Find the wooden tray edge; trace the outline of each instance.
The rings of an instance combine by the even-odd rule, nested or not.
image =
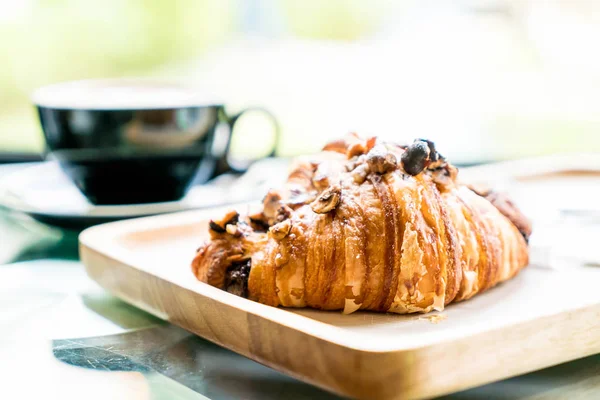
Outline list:
[[[563,314],[547,316],[510,327],[448,342],[415,349],[386,352],[373,352],[345,347],[222,303],[215,307],[215,300],[131,266],[80,243],[80,255],[89,276],[110,292],[130,303],[162,319],[167,320],[204,338],[265,365],[301,380],[341,395],[360,398],[419,398],[443,395],[529,372],[600,352],[600,304]],[[181,312],[183,308],[199,310],[193,317]],[[481,355],[492,351],[499,354],[492,360]],[[170,292],[173,296],[165,299],[152,294]],[[547,350],[548,343],[557,350],[553,353]],[[505,351],[497,352],[497,346],[504,346]],[[145,282],[141,285],[132,285],[128,282]]]

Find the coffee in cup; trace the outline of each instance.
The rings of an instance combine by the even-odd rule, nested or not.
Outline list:
[[[55,159],[89,201],[95,204],[129,204],[174,201],[183,197],[192,183],[202,183],[227,171],[243,172],[249,163],[232,162],[229,150],[235,124],[247,110],[235,115],[228,115],[223,103],[210,96],[203,96],[201,91],[176,84],[151,82],[144,80],[92,80],[61,83],[38,89],[33,96],[43,130],[49,157]],[[273,156],[278,139],[277,123],[270,113],[262,109],[249,109],[267,115],[272,121],[272,140],[264,144],[264,156]]]

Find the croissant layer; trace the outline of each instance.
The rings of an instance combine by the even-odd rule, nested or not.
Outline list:
[[[509,199],[492,191],[476,191],[458,181],[457,170],[437,152],[433,143],[425,140],[416,140],[410,147],[379,142],[374,138],[364,140],[354,134],[328,144],[322,152],[311,158],[296,160],[284,189],[267,193],[260,213],[241,217],[234,211],[210,223],[210,240],[200,247],[192,263],[193,272],[199,280],[267,305],[290,307],[306,307],[350,313],[362,309],[382,312],[407,313],[441,310],[449,303],[466,299],[512,277],[528,264],[528,238],[532,230],[529,222]]]

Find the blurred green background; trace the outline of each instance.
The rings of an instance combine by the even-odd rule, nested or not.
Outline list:
[[[107,0],[99,1],[57,0],[39,0],[18,2],[3,2],[3,16],[0,20],[0,63],[4,66],[0,71],[0,150],[42,150],[43,142],[28,95],[37,87],[54,82],[99,77],[113,77],[146,74],[156,67],[167,63],[185,60],[203,53],[210,45],[219,43],[231,32],[234,9],[229,1],[198,1],[194,0],[156,1],[137,0],[133,1]]]
[[[87,78],[140,76],[188,82],[225,97],[231,109],[240,109],[251,104],[271,108],[281,122],[284,134],[279,154],[288,155],[317,150],[325,141],[351,130],[403,140],[426,136],[437,141],[446,154],[462,162],[509,158],[568,151],[599,151],[600,143],[600,56],[595,49],[600,41],[600,2],[577,0],[530,1],[506,0],[491,1],[337,0],[175,0],[171,1],[115,0],[0,0],[0,152],[43,152],[43,139],[29,95],[36,87],[55,82]]]

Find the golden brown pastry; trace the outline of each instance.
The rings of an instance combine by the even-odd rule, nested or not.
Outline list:
[[[296,160],[283,191],[269,191],[265,198],[262,212],[242,218],[234,211],[210,223],[210,240],[200,247],[192,264],[193,271],[199,280],[267,305],[338,310],[350,313],[360,309],[396,313],[426,312],[443,309],[447,303],[466,299],[512,277],[528,263],[528,238],[532,230],[529,222],[507,198],[491,191],[473,190],[457,181],[457,170],[437,152],[432,142],[419,139],[409,146],[381,143],[374,138],[364,140],[353,134],[341,140],[330,143],[315,158]]]

